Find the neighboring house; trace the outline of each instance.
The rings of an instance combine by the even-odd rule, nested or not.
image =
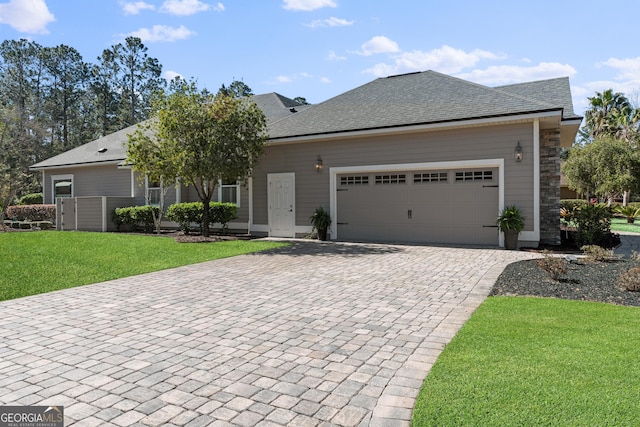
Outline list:
[[[246,183],[225,183],[219,189],[219,199],[239,202],[239,218],[230,227],[247,230],[253,234],[280,237],[300,236],[311,232],[309,217],[319,205],[329,210],[333,219],[329,238],[343,240],[502,245],[502,236],[494,225],[500,208],[513,203],[521,208],[526,218],[525,229],[520,235],[520,245],[559,244],[560,148],[571,146],[582,118],[574,113],[567,77],[491,88],[431,71],[378,79],[314,106],[302,106],[275,93],[253,97],[268,117],[270,137],[261,160]],[[83,214],[83,204],[99,204],[103,213],[99,229],[110,230],[110,212],[117,204],[144,204],[144,187],[123,162],[125,136],[134,129],[128,128],[32,166],[33,170],[41,170],[45,203],[51,203],[56,195],[61,216],[63,228],[87,229],[88,215]],[[180,187],[167,196],[172,200],[196,200],[189,187]]]

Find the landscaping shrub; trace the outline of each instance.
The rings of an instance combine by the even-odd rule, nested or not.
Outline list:
[[[122,225],[126,225],[133,232],[139,225],[143,228],[145,232],[153,232],[154,228],[153,211],[155,211],[156,216],[159,215],[159,208],[155,206],[146,205],[144,206],[138,206],[118,208],[115,209],[112,216],[113,220],[119,232]]]
[[[202,229],[202,202],[191,202],[189,203],[180,203],[171,205],[168,209],[166,215],[168,220],[178,223],[181,229],[185,234],[189,234],[191,230],[191,224],[194,223],[199,224]]]
[[[55,222],[56,210],[56,205],[51,205],[36,204],[32,205],[20,205],[10,206],[7,208],[6,217],[8,219],[19,221],[48,221]]]
[[[578,248],[587,245],[594,245],[610,247],[611,233],[610,229],[612,216],[612,212],[608,206],[601,204],[587,204],[577,207],[573,211],[572,220],[576,225],[577,230],[575,238]]]
[[[634,292],[640,292],[640,268],[630,268],[627,272],[621,274],[618,280],[618,285],[623,289]]]
[[[580,249],[585,253],[586,257],[585,259],[589,262],[608,262],[617,259],[612,249],[606,249],[600,246],[596,245],[583,245]]]
[[[232,203],[228,203],[212,202],[210,205],[210,218],[212,218],[211,223],[220,223],[222,227],[221,231],[225,235],[228,231],[228,226],[229,222],[237,217],[237,205]]]
[[[544,258],[536,260],[536,264],[541,268],[546,271],[552,280],[557,281],[561,281],[564,275],[567,273],[568,263],[566,259],[562,257],[555,257],[546,250],[542,252]]]
[[[188,203],[182,203],[171,205],[167,212],[167,218],[172,221],[177,222],[180,226],[181,230],[188,234],[191,230],[191,224],[194,223],[198,224],[201,232],[203,228],[202,219],[202,202],[192,202]],[[229,222],[237,217],[237,205],[229,203],[210,202],[210,207],[209,214],[210,224],[219,223],[222,225],[222,232],[225,233],[228,231],[228,226]]]
[[[589,205],[588,201],[580,199],[564,199],[560,201],[560,207],[561,223],[568,227],[576,227],[575,220],[575,216],[576,210],[583,206]]]
[[[42,204],[43,202],[43,194],[41,193],[31,193],[23,196],[17,201],[18,205],[33,205]]]

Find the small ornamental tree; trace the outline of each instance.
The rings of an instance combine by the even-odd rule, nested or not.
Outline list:
[[[246,98],[234,98],[222,93],[214,95],[206,91],[198,91],[194,83],[181,81],[174,85],[175,91],[167,96],[160,96],[156,104],[155,117],[129,137],[127,152],[128,160],[134,168],[152,179],[160,178],[165,182],[172,182],[178,179],[188,185],[193,185],[203,206],[203,235],[209,237],[209,211],[208,207],[220,180],[243,179],[249,175],[262,152],[267,137],[265,116],[255,103]]]

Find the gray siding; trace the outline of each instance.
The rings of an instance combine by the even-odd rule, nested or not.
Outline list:
[[[517,204],[522,210],[526,218],[525,231],[533,230],[533,123],[524,123],[496,126],[491,126],[384,136],[373,136],[332,141],[268,146],[253,175],[254,210],[254,224],[265,226],[268,222],[267,195],[267,173],[295,172],[296,193],[296,226],[309,226],[309,217],[318,206],[329,207],[329,167],[456,161],[505,158],[505,204]],[[524,160],[517,164],[514,159],[514,150],[519,140],[524,152]],[[323,159],[323,170],[317,173],[314,167],[318,155]]]
[[[60,169],[46,170],[44,174],[43,190],[45,203],[54,203],[52,200],[52,185],[51,176],[58,175],[73,174],[73,193],[74,197],[92,196],[131,196],[131,171],[128,169],[118,169],[114,163],[108,165],[99,165]]]
[[[77,230],[88,231],[103,231],[103,203],[102,205],[103,198],[98,196],[99,197],[80,197],[76,198],[77,221],[76,226]]]

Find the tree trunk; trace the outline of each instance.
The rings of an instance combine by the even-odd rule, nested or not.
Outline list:
[[[205,201],[203,199],[203,213],[202,234],[205,238],[210,236],[209,225],[209,209],[210,199],[209,199]]]

